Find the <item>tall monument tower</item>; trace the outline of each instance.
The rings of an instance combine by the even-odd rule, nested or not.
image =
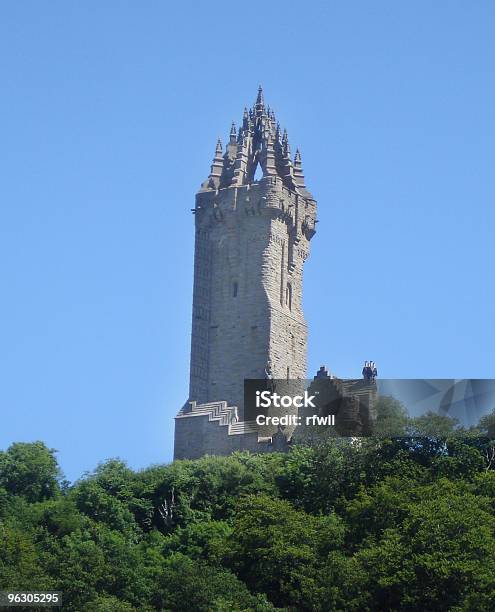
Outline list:
[[[244,378],[265,378],[268,369],[275,378],[306,378],[307,328],[302,309],[303,268],[315,230],[316,218],[316,202],[306,188],[299,150],[292,159],[287,132],[281,129],[272,110],[265,105],[261,86],[255,104],[250,110],[246,109],[239,130],[233,123],[224,152],[221,142],[217,142],[210,174],[196,195],[195,215],[195,254],[189,402],[195,409],[182,409],[177,418],[200,415],[200,406],[224,402],[221,406],[237,408],[235,419],[242,422]],[[224,453],[207,442],[202,451]]]

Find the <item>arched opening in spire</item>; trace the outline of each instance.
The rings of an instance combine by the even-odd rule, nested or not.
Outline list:
[[[261,164],[258,160],[256,163],[256,167],[254,173],[253,180],[256,181],[260,181],[263,177],[263,171],[261,165]]]

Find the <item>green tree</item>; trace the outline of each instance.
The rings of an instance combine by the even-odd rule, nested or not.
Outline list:
[[[80,512],[90,517],[94,520],[105,524],[109,527],[116,530],[134,532],[138,529],[133,513],[129,510],[128,505],[117,496],[111,493],[107,492],[95,478],[89,478],[78,483],[70,493],[70,497],[74,502]]]
[[[152,608],[144,606],[136,608],[129,603],[118,599],[119,598],[106,594],[98,594],[94,600],[90,601],[85,604],[85,612],[134,612],[138,610],[141,612],[151,612]]]
[[[432,416],[415,423],[414,436],[374,437],[352,441],[328,440],[311,447],[297,444],[289,454],[252,455],[239,452],[230,457],[206,457],[197,461],[180,461],[135,472],[118,460],[109,460],[71,486],[59,486],[59,472],[52,452],[43,445],[14,445],[0,455],[0,584],[9,588],[63,590],[65,610],[151,611],[156,610],[266,611],[274,609],[317,611],[418,610],[487,611],[495,608],[495,474],[491,440],[479,436],[479,430],[452,436],[453,424]]]
[[[471,444],[467,444],[461,439],[456,438],[446,439],[445,453],[432,459],[431,468],[433,476],[446,476],[455,479],[465,478],[470,479],[474,478],[485,466],[484,457],[481,450],[475,447]]]
[[[172,610],[176,612],[217,612],[222,610],[236,612],[267,612],[274,609],[263,596],[251,594],[244,583],[228,570],[211,566],[203,562],[191,559],[180,553],[175,553],[167,559],[163,573],[160,577],[158,587],[159,591],[154,599],[153,603],[156,609]]]
[[[481,433],[485,435],[490,438],[495,438],[495,410],[492,410],[491,412],[481,417],[477,426]]]
[[[390,396],[380,396],[374,406],[376,413],[376,419],[373,425],[373,435],[383,437],[406,436],[406,430],[409,420],[408,412],[400,401]]]
[[[232,528],[227,522],[221,521],[208,521],[206,522],[194,522],[182,528],[180,527],[167,537],[164,544],[164,551],[166,555],[176,552],[180,552],[192,559],[202,559],[207,560],[211,563],[220,563],[226,551],[228,538],[232,533]]]
[[[0,588],[16,590],[32,590],[32,588],[50,590],[54,582],[43,566],[43,562],[37,549],[34,534],[14,525],[0,522]]]
[[[492,610],[495,603],[495,542],[493,536],[495,519],[490,511],[489,500],[473,495],[464,484],[459,484],[443,479],[437,483],[408,492],[401,504],[402,511],[389,519],[390,526],[384,529],[380,539],[370,541],[355,555],[368,574],[368,588],[375,608],[391,610],[467,610],[478,594],[476,610]]]
[[[239,500],[233,524],[233,530],[229,543],[228,563],[251,590],[266,593],[275,606],[293,606],[303,610],[313,610],[318,604],[320,596],[317,585],[317,570],[319,559],[326,557],[331,550],[341,545],[344,535],[344,526],[338,517],[334,515],[316,517],[294,508],[287,501],[270,498],[266,496],[247,496]]]
[[[327,441],[314,447],[296,446],[286,457],[283,468],[277,477],[278,488],[283,497],[290,500],[295,506],[311,513],[326,513],[331,512],[339,506],[341,498],[352,496],[358,490],[365,471],[364,461],[366,454],[360,444],[354,444],[346,440],[340,439]]]
[[[457,419],[456,419],[447,415],[438,414],[430,411],[422,415],[410,420],[409,427],[409,434],[413,437],[430,437],[443,439],[453,435],[454,434],[459,423]]]
[[[30,443],[14,443],[4,452],[0,452],[0,486],[11,494],[24,496],[30,502],[40,501],[54,497],[60,492],[59,482],[61,477],[61,473],[54,455],[56,451],[47,447],[42,441]]]

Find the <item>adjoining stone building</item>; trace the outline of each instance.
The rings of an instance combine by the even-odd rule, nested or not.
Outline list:
[[[306,379],[307,327],[302,308],[303,269],[316,228],[316,201],[306,187],[299,149],[292,158],[287,132],[281,129],[272,110],[265,105],[260,86],[255,104],[250,110],[245,109],[240,129],[232,125],[225,151],[218,140],[210,174],[196,195],[195,215],[195,252],[189,398],[176,417],[174,458],[196,458],[206,454],[225,454],[244,449],[261,452],[286,449],[292,431],[273,430],[260,433],[255,424],[244,419],[244,380],[266,378],[300,380]]]

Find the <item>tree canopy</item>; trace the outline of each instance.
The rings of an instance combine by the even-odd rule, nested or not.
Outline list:
[[[236,453],[229,457],[207,457],[134,471],[117,458],[107,461],[71,485],[63,482],[54,451],[40,442],[14,444],[0,455],[0,587],[18,590],[62,590],[65,610],[76,611],[267,611],[271,610],[344,611],[388,610],[487,611],[495,609],[495,476],[492,440],[475,435],[459,437],[446,419],[428,416],[411,424],[397,405],[385,402],[380,422],[382,436],[357,440],[328,439],[314,446],[296,445],[288,454],[262,454]],[[409,436],[390,437],[392,429],[411,427]],[[493,422],[487,418],[481,425],[488,430]]]

